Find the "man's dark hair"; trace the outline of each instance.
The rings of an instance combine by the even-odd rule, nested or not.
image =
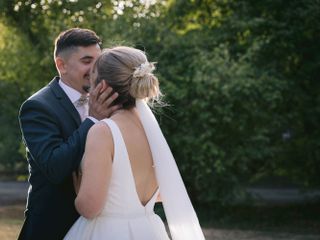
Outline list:
[[[57,57],[62,51],[71,49],[79,46],[84,47],[97,44],[101,47],[101,41],[94,31],[87,29],[76,28],[72,28],[60,33],[58,37],[56,38],[55,43],[54,56]]]

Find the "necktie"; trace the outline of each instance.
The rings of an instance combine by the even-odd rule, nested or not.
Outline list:
[[[82,121],[84,121],[84,120],[88,115],[88,100],[89,100],[87,95],[81,95],[81,96],[75,103],[75,105]]]
[[[81,96],[76,102],[76,106],[79,107],[83,106],[88,103],[88,96],[86,95],[81,95]]]

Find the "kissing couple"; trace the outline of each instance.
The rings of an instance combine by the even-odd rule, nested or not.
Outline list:
[[[24,222],[19,236],[20,240],[71,240],[98,240],[102,239],[123,240],[203,240],[204,236],[173,156],[148,103],[160,102],[161,96],[158,78],[154,75],[155,65],[147,59],[145,52],[131,47],[119,46],[102,50],[100,38],[92,31],[87,29],[73,28],[59,34],[55,42],[54,59],[59,76],[54,78],[49,84],[31,96],[22,104],[19,114],[19,119],[23,141],[26,147],[29,167],[29,190]],[[153,212],[156,201],[162,201],[169,229],[169,235],[161,218]]]

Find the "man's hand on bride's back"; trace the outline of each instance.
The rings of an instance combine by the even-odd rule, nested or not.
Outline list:
[[[119,105],[114,105],[112,104],[114,100],[118,97],[118,93],[114,92],[112,88],[108,86],[107,86],[105,81],[101,81],[91,92],[90,90],[89,105],[89,116],[93,117],[98,120],[104,119],[105,118],[109,118],[112,113],[117,110],[121,108],[121,106]]]

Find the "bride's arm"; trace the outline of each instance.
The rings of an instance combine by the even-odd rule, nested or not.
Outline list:
[[[96,217],[101,211],[106,201],[106,197],[111,175],[113,150],[113,141],[111,131],[107,125],[103,123],[99,123],[90,128],[88,133],[82,167],[82,178],[78,194],[75,200],[75,206],[78,212],[83,216],[90,219]]]
[[[75,172],[75,170],[72,174],[73,180],[73,184],[75,191],[76,194],[78,194],[81,182],[81,177],[82,173],[78,172]]]

